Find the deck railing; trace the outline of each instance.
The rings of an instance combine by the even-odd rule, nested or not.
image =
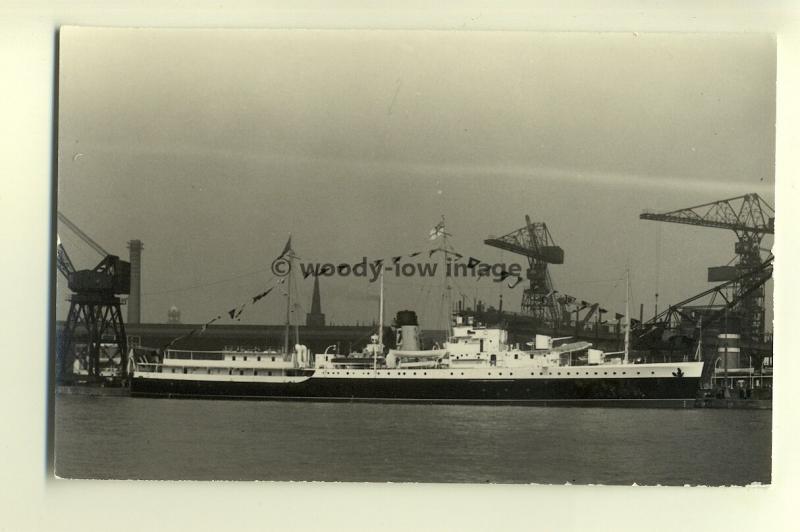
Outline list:
[[[177,350],[171,349],[165,350],[164,358],[178,360],[225,360],[226,355],[241,356],[248,356],[275,357],[276,361],[279,360],[286,361],[286,357],[282,353],[269,351],[231,350],[211,351]]]
[[[135,370],[139,372],[160,373],[163,365],[159,363],[151,363],[139,362],[135,364]]]

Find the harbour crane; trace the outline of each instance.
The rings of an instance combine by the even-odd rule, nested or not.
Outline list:
[[[756,290],[771,278],[773,257],[766,260],[754,271],[744,273],[742,277],[753,277],[758,280],[746,287],[742,278],[735,278],[669,306],[669,307],[652,318],[638,325],[642,338],[652,334],[654,324],[663,329],[677,330],[686,321],[698,326],[702,317],[702,324],[708,326],[721,319],[726,311],[730,311],[738,305],[742,299],[748,296],[750,292]],[[688,307],[689,304],[708,297],[711,298],[708,304],[697,307]],[[709,310],[701,316],[693,317],[692,312],[699,309]],[[731,287],[741,289],[730,295]],[[717,304],[717,298],[722,299],[721,303]]]
[[[65,279],[71,292],[68,316],[57,342],[56,365],[59,378],[64,379],[68,365],[73,358],[71,354],[77,340],[86,341],[86,360],[89,377],[100,379],[101,364],[100,355],[104,345],[116,344],[120,355],[120,377],[125,380],[127,368],[127,339],[118,294],[130,294],[130,263],[106,251],[59,211],[58,220],[104,258],[92,269],[77,270],[57,235],[56,267]]]
[[[745,299],[758,290],[771,278],[773,257],[769,257],[758,268],[672,305],[649,320],[642,323],[635,323],[633,328],[635,342],[640,348],[660,349],[667,345],[670,351],[674,349],[683,352],[703,339],[697,334],[703,330],[720,330],[721,322],[725,321]],[[739,346],[746,349],[753,358],[754,368],[760,368],[764,357],[772,355],[772,343],[760,340],[753,341],[744,337]],[[700,300],[708,300],[706,304],[690,305]]]
[[[582,304],[589,305],[589,311],[586,314],[578,323],[576,323],[578,329],[584,329],[592,317],[599,309],[599,303],[591,304],[590,306],[588,303],[582,302]]]
[[[523,292],[521,308],[522,312],[532,316],[541,323],[551,325],[556,328],[560,325],[565,317],[556,295],[548,268],[549,264],[564,264],[564,250],[555,244],[545,223],[539,222],[533,223],[528,215],[525,216],[526,225],[519,229],[499,238],[489,238],[483,241],[487,245],[524,256],[528,259],[529,267],[526,273],[530,284]]]
[[[737,240],[734,249],[737,258],[736,265],[708,268],[708,281],[725,283],[709,292],[718,292],[722,287],[729,291],[728,300],[736,300],[736,305],[724,305],[739,322],[742,338],[754,344],[763,343],[765,339],[765,283],[771,275],[771,266],[766,268],[761,257],[761,241],[766,234],[774,234],[774,209],[755,193],[735,197],[662,213],[644,213],[640,215],[641,219],[731,230],[736,234]]]

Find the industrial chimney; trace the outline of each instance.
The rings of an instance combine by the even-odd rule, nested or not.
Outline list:
[[[128,247],[130,251],[130,263],[131,273],[130,294],[128,300],[128,318],[127,322],[130,324],[139,324],[141,317],[141,252],[143,248],[143,243],[139,240],[132,240],[128,242]]]

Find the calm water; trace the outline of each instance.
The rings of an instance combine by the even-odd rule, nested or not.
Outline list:
[[[602,409],[481,406],[360,404],[177,400],[109,397],[59,396],[56,403],[56,474],[61,477],[96,478],[457,482],[581,483],[682,485],[687,484],[726,485],[770,481],[771,411]]]

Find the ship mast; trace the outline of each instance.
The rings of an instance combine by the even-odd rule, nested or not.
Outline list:
[[[291,266],[287,277],[287,295],[286,318],[285,323],[284,354],[289,354],[289,339],[291,323],[291,312],[292,298],[291,294],[292,290],[292,277]],[[292,257],[290,253],[289,260],[291,265]]]
[[[441,226],[442,226],[443,246],[443,273],[445,284],[445,298],[446,307],[445,322],[447,334],[446,341],[449,341],[452,334],[451,326],[452,324],[452,311],[451,290],[447,268],[448,262],[448,251],[447,238],[448,234],[446,230],[444,214],[442,215]]]
[[[626,308],[625,312],[626,316],[626,324],[624,340],[624,363],[627,364],[629,360],[630,329],[630,280],[629,269],[626,269]]]
[[[295,321],[295,344],[300,344],[299,333],[299,323],[296,319]],[[293,307],[293,311],[295,310]]]
[[[378,343],[379,348],[383,351],[383,338],[384,316],[384,270],[382,262],[381,265],[381,272],[380,279],[379,320]],[[373,370],[377,370],[377,356],[378,346],[373,349]]]
[[[702,358],[702,343],[703,339],[702,328],[702,316],[699,321],[699,327],[698,342],[695,354],[695,360],[699,362]]]

